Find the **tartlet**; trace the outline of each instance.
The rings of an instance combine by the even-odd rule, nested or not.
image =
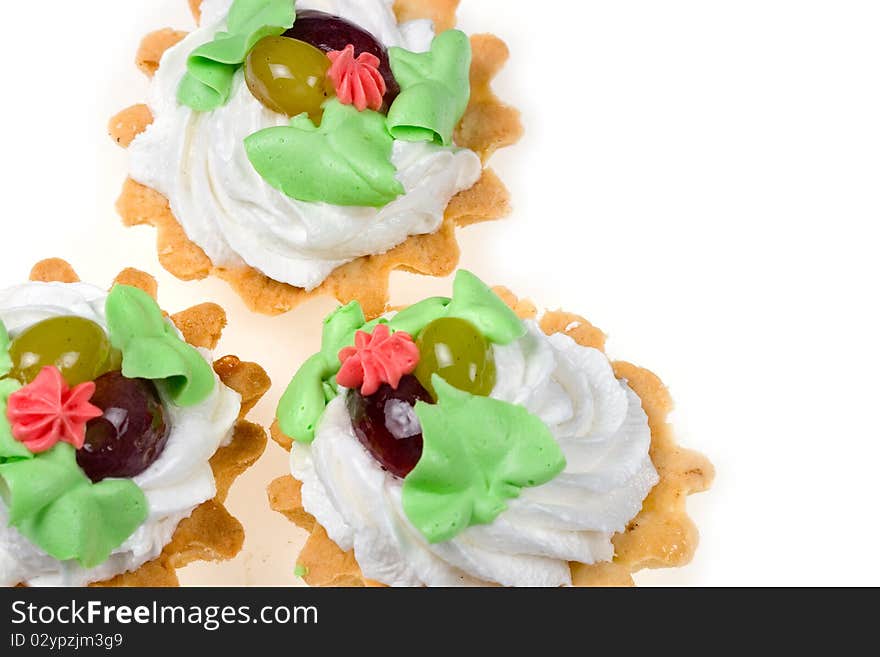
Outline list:
[[[299,1],[295,9],[313,15],[318,8],[351,20],[378,43],[374,60],[354,49],[357,60],[346,58],[342,45],[330,46],[321,34],[304,37],[283,13],[294,3],[277,0],[209,0],[189,2],[203,27],[193,35],[167,28],[146,36],[138,52],[138,66],[155,81],[151,105],[135,105],[110,120],[110,135],[131,152],[132,171],[117,205],[126,225],[150,224],[157,228],[160,263],[184,281],[216,275],[228,281],[255,312],[282,314],[316,295],[332,295],[343,303],[356,299],[373,315],[386,310],[389,274],[397,269],[438,276],[450,274],[459,260],[455,228],[502,217],[509,212],[509,193],[486,163],[496,149],[515,143],[522,133],[518,112],[500,102],[489,85],[509,57],[505,44],[491,34],[466,38],[453,28],[458,1],[449,0],[347,0]],[[288,120],[278,109],[290,115],[308,105],[277,103],[259,80],[256,61],[295,40],[284,35],[310,38],[296,62],[313,60],[312,41],[342,63],[324,108]],[[281,127],[303,144],[324,143],[334,138],[329,125],[361,120],[372,150],[355,154],[351,139],[332,151],[334,162],[303,175],[328,153],[324,150],[303,162],[290,160],[313,150],[306,146],[285,150]],[[219,92],[192,79],[230,25],[246,32],[232,37],[269,36],[254,46],[255,38],[220,45],[231,50],[216,58],[243,60],[244,74],[228,72]],[[274,23],[254,32],[226,11],[241,1],[274,17]],[[360,110],[365,98],[350,92],[346,77],[367,81],[381,77],[384,103]],[[450,106],[430,129],[412,106]],[[206,56],[193,65],[198,46],[213,35]],[[394,134],[392,166],[389,170],[386,134]],[[429,48],[434,60],[419,59]],[[348,193],[366,186],[369,194]]]
[[[469,585],[540,586],[633,585],[632,574],[642,569],[681,566],[692,560],[699,532],[686,513],[686,496],[709,488],[715,471],[703,455],[678,447],[667,419],[673,404],[664,384],[653,373],[625,362],[610,362],[604,353],[605,335],[581,316],[559,311],[540,314],[535,306],[500,287],[492,291],[469,272],[458,272],[452,299],[430,299],[367,324],[357,303],[339,309],[325,321],[322,349],[298,371],[280,404],[271,436],[291,453],[292,476],[281,477],[269,486],[269,505],[311,534],[298,558],[298,572],[312,586],[446,586]]]
[[[261,456],[267,442],[265,430],[244,418],[271,385],[262,368],[229,355],[212,362],[210,355],[226,324],[225,312],[215,304],[201,304],[167,317],[155,303],[157,283],[150,275],[130,268],[119,274],[110,293],[80,282],[71,266],[58,258],[37,263],[28,283],[0,291],[0,315],[4,328],[0,461],[2,527],[0,531],[0,583],[10,585],[177,586],[176,570],[192,562],[229,560],[241,551],[245,535],[242,526],[223,506],[232,482]]]

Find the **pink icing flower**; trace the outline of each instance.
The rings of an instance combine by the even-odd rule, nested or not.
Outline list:
[[[347,105],[354,105],[360,112],[368,108],[377,111],[381,109],[387,88],[386,82],[379,70],[380,62],[379,58],[369,52],[363,52],[356,59],[354,55],[355,50],[353,45],[349,44],[343,51],[331,51],[327,54],[332,63],[328,76],[334,84],[337,96],[340,102]]]
[[[10,422],[14,438],[23,443],[30,452],[37,454],[47,451],[60,441],[66,442],[78,449],[82,448],[85,438],[85,428],[88,421],[102,415],[103,411],[88,402],[95,391],[95,382],[82,383],[70,389],[58,368],[53,366],[43,368],[38,376],[30,383],[9,396],[7,407],[7,416]]]
[[[341,386],[353,389],[360,386],[363,396],[375,394],[384,382],[396,390],[402,377],[415,371],[420,358],[418,348],[409,334],[404,332],[391,333],[387,325],[379,324],[371,335],[362,331],[356,333],[355,346],[340,350],[339,357],[342,366],[337,376],[337,381]]]

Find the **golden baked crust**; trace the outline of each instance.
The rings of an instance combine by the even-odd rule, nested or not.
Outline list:
[[[285,313],[315,296],[332,295],[343,303],[359,299],[368,317],[375,317],[385,312],[388,296],[388,278],[395,269],[431,276],[449,275],[458,263],[460,253],[455,234],[456,228],[505,217],[510,211],[509,193],[491,169],[484,169],[483,176],[475,186],[453,198],[447,209],[443,225],[435,234],[411,237],[402,244],[384,254],[360,258],[335,270],[323,284],[311,292],[276,281],[250,267],[230,268],[216,267],[199,247],[189,240],[161,194],[130,179],[125,182],[117,207],[124,223],[128,226],[146,224],[156,227],[160,263],[172,274],[184,280],[201,279],[213,274],[227,281],[253,311],[271,315]],[[501,102],[492,91],[491,82],[507,61],[510,52],[501,40],[491,35],[475,35],[471,39],[474,54],[471,72],[472,93],[469,106],[456,132],[456,143],[475,151],[485,163],[496,150],[520,140],[522,129],[519,112]],[[396,0],[394,8],[399,19],[431,18],[441,30],[454,26],[458,0]],[[109,129],[111,137],[124,148],[154,120],[148,108],[141,104],[124,110],[110,120]],[[147,34],[138,52],[137,64],[149,76],[155,72],[163,51],[181,39],[183,33],[166,29]],[[190,0],[190,5],[198,21],[200,0]]]
[[[216,497],[197,507],[191,516],[180,523],[172,539],[158,558],[141,566],[138,570],[120,575],[111,580],[91,585],[105,587],[167,587],[179,585],[175,570],[198,560],[210,561],[229,560],[241,551],[245,532],[240,524],[223,506],[232,482],[262,455],[267,443],[266,433],[262,427],[246,421],[245,417],[270,386],[270,379],[259,365],[243,362],[232,355],[214,362],[214,369],[223,383],[242,395],[242,407],[229,445],[219,450],[211,460],[217,488]],[[216,304],[202,304],[172,315],[171,319],[189,344],[211,350],[215,347],[226,324],[226,313]],[[48,259],[34,266],[29,279],[35,281],[72,283],[80,281],[72,267],[62,259]],[[134,269],[125,269],[113,282],[140,288],[155,298],[157,287],[154,277]]]
[[[667,389],[655,374],[625,362],[614,362],[616,377],[625,379],[640,398],[648,418],[652,436],[650,455],[661,480],[646,498],[641,511],[624,532],[614,536],[615,557],[612,562],[591,565],[571,563],[572,583],[577,586],[633,586],[632,574],[642,569],[683,566],[691,560],[698,544],[698,531],[686,512],[686,496],[709,489],[715,469],[705,456],[678,446],[667,418],[672,409],[672,401]],[[274,481],[268,489],[270,507],[311,533],[297,562],[308,569],[304,580],[312,586],[373,586],[378,584],[364,579],[352,552],[345,553],[329,538],[324,530],[302,506],[301,483],[289,475]],[[544,313],[539,324],[546,334],[565,333],[581,345],[604,351],[605,335],[581,316],[558,311]],[[504,288],[496,288],[496,292],[523,319],[537,318],[537,310],[531,302],[521,300]],[[271,428],[271,435],[277,443],[289,451],[292,441],[281,432],[276,421]]]
[[[152,33],[146,38],[142,40],[136,55],[136,63],[139,69],[151,78],[158,69],[161,58],[165,51],[177,44],[187,36],[186,32],[174,30],[170,28],[165,28]]]

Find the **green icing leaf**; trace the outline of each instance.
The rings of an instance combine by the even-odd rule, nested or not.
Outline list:
[[[329,390],[325,386],[325,379],[328,375],[329,367],[322,354],[318,353],[307,360],[295,375],[281,399],[277,411],[277,417],[281,431],[286,435],[304,443],[310,443],[314,440],[316,426],[326,407]]]
[[[235,34],[244,34],[254,32],[265,26],[275,26],[289,28],[295,23],[295,0],[235,0],[229,11],[227,22],[228,31]]]
[[[122,373],[129,378],[143,378],[157,381],[167,395],[179,406],[193,406],[205,400],[214,389],[216,382],[211,366],[196,349],[181,339],[170,324],[166,322],[157,304],[148,294],[137,288],[117,284],[108,296],[105,307],[111,344],[122,352],[123,362]]]
[[[325,319],[323,328],[321,353],[328,365],[333,363],[338,357],[339,352],[344,348],[353,345],[355,333],[365,325],[366,321],[363,311],[359,303],[355,301],[337,310]]]
[[[415,338],[428,324],[445,316],[451,299],[442,297],[426,299],[403,310],[393,317],[389,324],[394,331],[403,331]]]
[[[7,418],[7,405],[9,396],[21,387],[20,383],[13,379],[1,379],[0,384],[0,464],[12,461],[33,458],[31,452],[20,442],[13,437],[10,424]],[[10,341],[6,326],[0,320],[0,377],[6,376],[12,368],[12,362],[8,352]]]
[[[329,403],[338,396],[338,384],[336,384],[335,378],[330,381],[324,381],[322,384],[325,396],[326,403]]]
[[[403,487],[403,509],[413,524],[432,544],[450,540],[472,525],[492,523],[507,506],[507,500],[518,497],[522,488],[539,486],[552,480],[565,469],[565,457],[547,426],[523,407],[457,390],[435,374],[433,381],[438,397],[438,405],[418,403],[415,410],[423,429],[424,451],[415,469],[406,477]]]
[[[10,522],[27,538],[54,558],[61,560],[76,559],[84,568],[91,568],[101,564],[147,519],[148,503],[141,489],[131,480],[106,480],[94,485],[77,466],[74,447],[60,442],[51,450],[33,458],[0,465],[3,498],[9,510]]]
[[[20,383],[12,379],[2,379],[0,383],[0,464],[25,459],[33,459],[33,454],[20,442],[13,437],[10,424],[7,418],[7,405],[9,396],[21,387]]]
[[[10,339],[4,323],[0,320],[0,377],[6,376],[11,371],[13,364],[9,353]]]
[[[90,481],[75,463],[75,448],[64,443],[60,443],[49,451],[30,459],[0,466],[0,477],[4,482],[8,490],[8,498],[4,497],[9,511],[9,522],[17,526],[26,518],[35,514],[72,489]]]
[[[227,23],[228,32],[218,32],[213,40],[195,49],[187,61],[187,71],[178,88],[178,102],[197,111],[210,111],[228,103],[235,74],[257,42],[268,36],[277,36],[293,26],[295,19],[295,2],[291,0],[235,0],[228,14]]]
[[[435,37],[429,53],[414,53],[398,47],[389,49],[391,67],[402,91],[389,110],[387,121],[389,131],[395,139],[410,141],[430,141],[446,146],[452,145],[454,131],[465,112],[470,99],[470,69],[472,56],[470,41],[462,31],[448,30]]]
[[[466,320],[472,322],[493,344],[508,345],[526,334],[526,328],[522,321],[489,287],[473,274],[465,270],[459,270],[455,278],[453,299],[447,310],[447,316]]]
[[[374,111],[359,112],[354,106],[345,106],[335,99],[327,102],[320,127],[316,127],[305,113],[293,118],[290,125],[262,130],[245,139],[245,147],[251,163],[266,182],[290,197],[305,202],[323,202],[340,206],[384,207],[406,191],[396,177],[397,171],[391,160],[393,140],[386,130],[385,117]]]

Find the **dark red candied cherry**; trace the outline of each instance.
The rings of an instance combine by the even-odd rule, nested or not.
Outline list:
[[[160,456],[165,449],[170,431],[161,400],[153,382],[142,379],[130,379],[123,376],[121,372],[115,371],[104,375],[95,380],[96,390],[89,402],[103,410],[103,415],[88,422],[84,446],[77,453],[77,462],[89,478],[96,483],[107,478],[132,478],[146,471]]]
[[[349,20],[327,13],[315,10],[302,10],[297,12],[295,25],[282,35],[306,42],[325,52],[344,50],[349,43],[355,47],[355,57],[366,51],[374,55],[380,60],[379,70],[386,82],[387,90],[384,98],[386,107],[390,106],[400,93],[400,88],[392,72],[388,52],[384,45],[369,32]]]
[[[422,455],[423,439],[420,424],[413,408],[418,401],[434,404],[431,395],[414,376],[408,375],[402,378],[396,391],[386,383],[373,395],[365,397],[355,389],[349,393],[347,404],[355,433],[362,444],[386,470],[403,479],[414,469]]]

